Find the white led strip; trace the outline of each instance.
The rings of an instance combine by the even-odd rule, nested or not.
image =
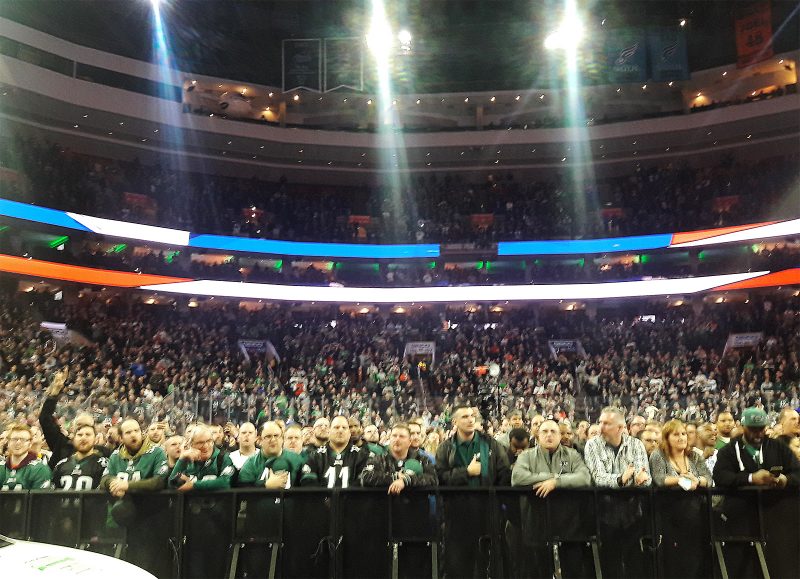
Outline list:
[[[68,215],[92,231],[98,234],[140,241],[147,241],[175,246],[187,246],[190,239],[190,232],[186,231],[101,218],[68,212]]]
[[[295,286],[207,280],[201,280],[143,286],[140,289],[170,293],[252,299],[301,302],[358,303],[413,303],[482,302],[553,300],[577,300],[638,297],[677,294],[690,294],[754,278],[770,272],[764,271],[691,278],[642,280],[638,281],[585,284],[474,286],[394,288],[342,287],[336,286]]]
[[[752,241],[756,242],[768,238],[780,237],[797,235],[800,230],[800,219],[796,219],[757,227],[683,243],[671,244],[669,248],[679,248],[709,246],[719,244],[735,242]]]

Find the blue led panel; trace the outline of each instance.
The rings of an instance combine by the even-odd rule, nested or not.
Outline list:
[[[539,255],[563,255],[638,251],[667,248],[672,240],[672,234],[651,235],[611,238],[579,240],[520,241],[516,242],[498,242],[498,256]]]
[[[5,199],[0,199],[0,215],[20,219],[83,231],[90,231],[90,229],[80,223],[62,211],[37,206],[13,201]]]
[[[188,246],[208,249],[279,255],[338,258],[375,258],[379,259],[402,258],[437,258],[440,254],[439,244],[411,244],[389,245],[298,242],[247,238],[204,234],[193,235]]]

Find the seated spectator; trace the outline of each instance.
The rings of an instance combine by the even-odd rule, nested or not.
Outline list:
[[[47,464],[38,458],[36,454],[31,451],[32,437],[31,428],[26,424],[17,424],[10,426],[7,442],[8,448],[6,453],[0,460],[0,491],[14,491],[44,489],[49,488],[51,484],[51,471]]]
[[[97,489],[108,463],[108,459],[95,449],[96,434],[94,425],[84,424],[76,428],[72,441],[75,451],[70,457],[60,460],[56,465],[53,471],[53,488],[68,491],[74,490],[76,491]]]

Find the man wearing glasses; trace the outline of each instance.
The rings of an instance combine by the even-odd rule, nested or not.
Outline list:
[[[194,428],[169,478],[169,486],[183,493],[199,493],[230,488],[235,469],[232,461],[227,452],[215,446],[211,428],[201,423]],[[228,523],[227,518],[226,500],[209,495],[187,499],[190,508],[185,509],[185,526],[186,530],[185,543],[187,556],[183,558],[186,566],[186,576],[198,578],[206,577],[211,578],[223,576],[225,572],[225,561],[215,552],[218,545],[216,534],[220,529],[225,529]]]
[[[8,442],[8,450],[5,457],[0,457],[0,490],[7,491],[31,490],[49,488],[51,475],[50,468],[31,451],[32,435],[30,427],[25,424],[17,424],[10,427]]]

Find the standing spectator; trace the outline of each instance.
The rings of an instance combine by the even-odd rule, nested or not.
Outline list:
[[[13,491],[45,489],[50,487],[51,473],[50,468],[31,451],[32,435],[30,427],[26,424],[13,424],[8,431],[8,451],[0,460],[0,491]]]
[[[307,455],[310,455],[318,449],[324,447],[329,441],[331,423],[328,419],[323,417],[316,420],[313,426],[311,442],[306,446],[305,450]]]
[[[545,420],[539,428],[539,439],[537,445],[521,453],[512,471],[512,485],[530,487],[537,498],[546,498],[555,488],[577,488],[591,486],[591,475],[585,463],[577,451],[561,444],[561,435],[558,424],[552,420]],[[532,497],[523,496],[522,501],[522,537],[526,546],[522,574],[527,577],[552,577],[554,572],[551,555],[547,545],[547,531],[556,536],[568,536],[573,522],[579,519],[580,503],[576,501],[573,509],[551,512],[550,528],[545,530],[540,522],[547,517],[545,507]],[[563,557],[564,573],[570,575],[582,575],[580,553],[573,557]]]
[[[696,448],[700,457],[704,460],[709,471],[713,473],[714,467],[716,463],[718,450],[716,448],[717,435],[716,424],[711,422],[707,422],[700,425],[697,430],[697,444]]]
[[[412,450],[417,453],[426,458],[430,464],[435,464],[435,456],[430,453],[422,447],[423,443],[422,424],[422,419],[413,419],[407,424],[410,434],[410,445]],[[378,453],[383,454],[384,452],[382,447],[378,446]]]
[[[789,486],[796,488],[800,485],[800,463],[787,445],[765,436],[765,430],[769,423],[768,416],[764,410],[756,407],[746,408],[742,415],[743,433],[730,441],[726,446],[719,450],[713,474],[715,484],[722,488],[737,488],[755,486],[765,489],[780,489]],[[748,520],[752,502],[751,496],[725,496],[723,507],[723,532],[729,536],[747,536],[752,534]],[[751,558],[741,549],[727,549],[726,556],[728,567],[736,570],[739,576],[755,576],[757,572]],[[783,536],[777,536],[772,540],[778,545],[785,543]]]
[[[509,445],[506,449],[508,459],[513,471],[513,468],[519,456],[530,447],[530,437],[528,432],[523,428],[514,428],[509,433]]]
[[[626,434],[623,412],[617,408],[607,407],[602,412],[599,420],[600,434],[586,443],[584,457],[596,486],[607,488],[638,487],[647,486],[651,483],[648,458],[643,442]],[[634,495],[628,498],[618,496],[602,495],[598,506],[601,510],[600,534],[604,539],[606,549],[601,552],[601,566],[605,577],[635,577],[645,574],[646,564],[636,538],[645,533],[641,527],[642,507],[638,496]]]
[[[654,451],[658,450],[659,442],[659,436],[654,429],[646,429],[639,432],[639,438],[643,444],[648,457],[650,457]]]
[[[778,417],[778,422],[781,428],[781,433],[778,439],[786,444],[790,444],[790,442],[800,436],[800,414],[794,409],[787,406],[782,409]]]
[[[76,429],[72,442],[76,452],[69,457],[62,459],[57,463],[53,472],[53,488],[68,491],[74,490],[79,491],[97,489],[109,460],[95,449],[96,432],[93,425],[84,424]]]
[[[292,424],[285,429],[284,436],[284,449],[295,453],[300,456],[303,456],[302,433],[302,427],[297,424]]]
[[[147,436],[151,441],[157,445],[162,445],[164,442],[166,437],[166,433],[168,429],[166,422],[157,421],[150,424],[147,430]]]
[[[398,423],[392,427],[390,438],[389,452],[383,455],[375,455],[370,458],[361,475],[362,486],[388,486],[388,494],[400,494],[405,488],[415,486],[435,486],[438,482],[433,464],[423,455],[411,447],[411,435],[408,425],[404,423]]]
[[[167,463],[169,468],[169,472],[171,473],[181,455],[184,443],[184,437],[179,435],[172,435],[167,438],[164,444],[165,453],[167,457]]]
[[[68,369],[66,368],[54,374],[39,415],[39,422],[45,439],[52,454],[47,462],[52,469],[61,460],[70,456],[74,449],[71,440],[61,429],[54,416],[59,397],[64,388],[68,375]],[[73,428],[77,428],[83,425],[94,425],[94,420],[90,413],[80,413],[73,419]]]
[[[248,458],[257,452],[255,445],[257,435],[255,426],[250,422],[246,422],[239,427],[238,443],[240,447],[229,455],[237,471],[241,469]]]
[[[266,422],[261,429],[260,444],[261,451],[250,456],[242,467],[238,479],[238,486],[256,486],[274,490],[291,488],[299,484],[304,462],[299,454],[285,448],[284,435],[276,422]],[[294,429],[290,426],[287,433]]]
[[[180,492],[209,491],[228,489],[231,485],[231,477],[237,472],[227,452],[215,447],[209,427],[199,424],[193,430],[187,446],[183,451],[169,478],[169,486]],[[210,578],[222,576],[225,572],[225,561],[214,552],[218,544],[215,538],[215,530],[227,528],[226,519],[228,512],[224,502],[211,499],[193,500],[187,514],[185,572],[187,577]]]
[[[328,442],[314,451],[309,452],[301,480],[301,485],[346,488],[352,484],[358,484],[361,473],[369,457],[369,451],[365,448],[360,448],[350,443],[350,433],[348,421],[345,416],[338,415],[330,423],[330,433]],[[315,424],[315,437],[317,429]]]
[[[508,415],[508,429],[507,431],[497,435],[495,438],[500,444],[507,448],[509,445],[509,434],[511,430],[524,427],[523,414],[521,410],[512,410]]]
[[[718,414],[716,425],[717,427],[717,440],[716,447],[718,451],[720,449],[730,442],[730,441],[735,425],[734,419],[732,413],[728,411],[723,411]]]
[[[765,436],[764,431],[768,424],[768,416],[763,409],[751,407],[746,409],[742,416],[743,434],[732,440],[729,445],[720,450],[713,474],[714,482],[721,487],[737,487],[753,485],[771,488],[783,488],[788,485],[795,486],[800,485],[800,465],[788,446]]]
[[[705,556],[707,550],[702,541],[705,526],[702,518],[706,512],[701,496],[694,495],[686,497],[670,497],[669,506],[669,516],[661,517],[664,522],[665,573],[666,577],[705,577],[710,574]],[[685,425],[680,420],[674,419],[666,423],[662,430],[662,440],[659,448],[650,455],[651,471],[654,485],[660,487],[679,487],[686,491],[690,491],[700,488],[707,488],[711,482],[711,477],[704,460],[693,451],[689,444]]]
[[[485,434],[476,430],[474,409],[468,406],[457,406],[453,413],[453,421],[456,431],[453,437],[441,443],[436,454],[436,469],[440,484],[444,486],[459,486],[478,487],[507,486],[510,482],[510,466],[504,449],[497,441]],[[470,577],[479,569],[486,567],[485,554],[478,549],[478,538],[484,534],[488,522],[487,513],[475,503],[475,497],[465,493],[464,497],[450,495],[445,498],[445,574],[452,577]]]
[[[570,448],[574,448],[574,435],[571,423],[566,420],[559,422],[559,427],[561,439],[561,444],[566,447]]]

